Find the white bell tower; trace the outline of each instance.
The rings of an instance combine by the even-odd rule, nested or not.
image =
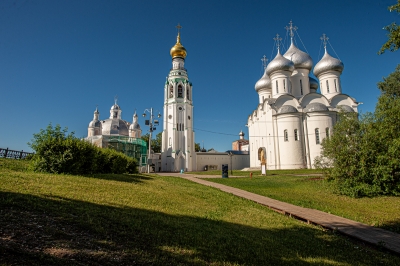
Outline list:
[[[163,125],[162,142],[161,167],[162,171],[170,172],[185,171],[192,171],[196,170],[196,158],[193,125],[193,112],[192,85],[188,78],[187,71],[184,67],[185,59],[187,52],[180,42],[180,30],[182,27],[178,24],[177,28],[178,30],[177,43],[170,49],[170,54],[172,58],[172,67],[165,83],[164,90]]]

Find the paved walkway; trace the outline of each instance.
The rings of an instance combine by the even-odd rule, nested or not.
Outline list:
[[[358,222],[314,209],[305,208],[293,205],[239,189],[201,179],[205,178],[217,177],[215,176],[196,175],[175,173],[157,173],[158,175],[179,177],[204,185],[217,188],[223,191],[258,203],[266,206],[273,210],[281,213],[304,221],[311,224],[319,225],[332,230],[335,230],[341,233],[366,242],[375,245],[383,247],[400,255],[400,234],[399,234],[371,226]]]

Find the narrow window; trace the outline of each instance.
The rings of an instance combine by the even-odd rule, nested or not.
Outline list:
[[[187,91],[186,96],[188,100],[190,100],[189,91],[189,89],[187,89]]]
[[[182,123],[182,132],[184,129],[184,123]]]
[[[301,95],[303,95],[303,91],[302,80],[300,80],[300,89]]]
[[[287,130],[284,130],[284,141],[288,141],[288,134]]]
[[[171,85],[170,90],[169,98],[173,98],[173,88]]]
[[[330,92],[329,87],[329,83],[327,79],[326,81],[327,93],[329,93]]]
[[[334,82],[335,88],[335,92],[337,92],[337,82],[335,78]]]
[[[183,97],[183,92],[182,87],[180,84],[178,87],[178,97],[181,98]]]
[[[326,138],[329,139],[330,135],[330,130],[328,126],[326,129]]]
[[[319,129],[317,128],[316,127],[315,132],[316,144],[320,144]]]
[[[278,85],[278,81],[276,81],[276,93],[279,93]]]
[[[173,145],[172,144],[172,140],[170,136],[169,141],[169,146]]]
[[[298,130],[296,129],[294,129],[294,137],[295,141],[298,141]]]
[[[284,92],[286,92],[286,82],[287,81],[283,80]]]

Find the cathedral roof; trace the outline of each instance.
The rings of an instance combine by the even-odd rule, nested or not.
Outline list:
[[[328,109],[324,104],[316,102],[312,103],[309,103],[304,110],[306,113],[310,112],[327,111],[328,111]]]
[[[314,70],[314,74],[317,78],[320,74],[327,72],[328,71],[337,71],[341,74],[344,68],[344,65],[340,60],[335,58],[330,55],[329,54],[325,48],[325,53],[321,60],[315,65]]]
[[[297,69],[298,68],[311,70],[313,63],[312,58],[306,53],[302,51],[294,45],[293,41],[289,48],[283,56],[287,59],[292,61],[294,63],[294,67]]]
[[[279,109],[277,113],[278,114],[293,113],[298,112],[298,110],[294,107],[290,105],[285,105],[280,108]]]
[[[336,107],[339,112],[354,112],[354,109],[347,105],[337,105]]]
[[[128,124],[126,121],[116,118],[112,118],[114,119],[109,119],[102,121],[102,135],[111,135],[128,136],[129,134],[128,128]]]

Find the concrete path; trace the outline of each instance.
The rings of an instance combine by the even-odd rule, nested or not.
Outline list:
[[[239,189],[201,179],[216,177],[215,175],[211,176],[174,173],[157,173],[158,175],[179,177],[204,185],[217,188],[223,191],[258,203],[266,206],[273,210],[292,217],[305,221],[305,222],[321,226],[341,233],[368,243],[382,247],[394,252],[400,255],[400,234],[399,234],[371,226],[358,222],[314,209],[305,208],[293,205]]]

